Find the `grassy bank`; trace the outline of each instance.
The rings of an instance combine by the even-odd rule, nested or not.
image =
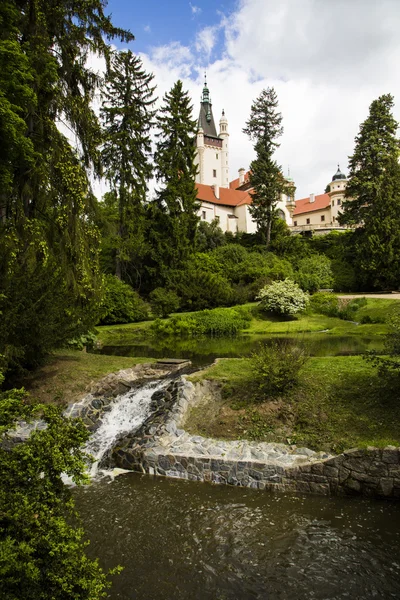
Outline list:
[[[311,358],[303,369],[298,387],[293,389],[284,396],[261,402],[254,402],[255,391],[253,383],[250,359],[222,359],[208,369],[190,378],[194,380],[211,379],[220,382],[222,389],[221,399],[206,406],[201,406],[193,410],[189,418],[188,429],[193,433],[224,439],[247,439],[267,441],[289,442],[315,449],[339,452],[346,448],[371,446],[400,445],[400,432],[398,426],[400,419],[400,404],[394,391],[383,387],[373,368],[359,356],[345,357]]]
[[[26,376],[17,387],[25,387],[30,394],[41,402],[62,405],[66,405],[79,399],[89,389],[91,384],[109,373],[133,366],[140,363],[151,362],[152,358],[132,358],[103,355],[95,355],[80,351],[62,349],[50,356],[44,366]]]
[[[384,335],[388,330],[385,320],[395,307],[400,306],[400,300],[367,298],[367,303],[354,314],[354,322],[347,321],[337,318],[315,313],[300,315],[296,319],[289,320],[260,313],[256,309],[258,303],[251,303],[243,305],[252,312],[251,324],[242,332],[247,335],[272,334],[284,334],[289,335],[293,334],[325,331],[330,335],[358,335],[363,336]],[[123,325],[101,326],[97,328],[99,342],[104,345],[126,345],[143,341],[151,335],[149,329],[153,321],[142,322]],[[359,324],[366,316],[370,318],[373,323]],[[194,313],[180,313],[172,316],[186,316]]]

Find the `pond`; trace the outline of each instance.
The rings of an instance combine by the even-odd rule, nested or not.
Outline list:
[[[267,344],[275,340],[284,340],[291,339],[302,345],[306,345],[312,356],[331,356],[360,354],[368,350],[382,350],[384,341],[382,336],[363,336],[359,335],[337,336],[321,333],[300,333],[292,336],[264,335],[209,338],[210,337],[188,338],[152,338],[140,343],[135,343],[134,334],[130,343],[124,338],[123,345],[107,345],[95,351],[102,354],[137,357],[172,358],[183,358],[191,360],[195,366],[201,366],[212,363],[217,357],[227,357],[231,358],[249,356],[257,347],[261,343]]]
[[[89,553],[100,558],[101,565],[107,569],[120,563],[125,567],[121,575],[114,577],[111,600],[237,600],[266,599],[270,600],[387,599],[400,597],[400,504],[355,498],[334,498],[288,495],[277,495],[230,487],[152,477],[129,473],[112,480],[104,478],[87,487],[73,491],[90,540]]]

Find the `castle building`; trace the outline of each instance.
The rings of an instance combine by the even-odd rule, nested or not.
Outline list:
[[[293,221],[292,228],[292,233],[298,233],[306,231],[317,233],[326,233],[332,230],[343,230],[347,228],[338,224],[338,218],[345,196],[347,181],[346,175],[341,172],[339,165],[337,171],[328,185],[326,193],[318,195],[312,194],[309,197],[300,199],[295,201],[295,206],[292,217]]]
[[[201,220],[210,223],[216,219],[223,232],[235,232],[256,233],[257,225],[250,215],[249,207],[252,201],[251,194],[251,186],[249,182],[249,173],[243,168],[239,169],[239,177],[233,181],[229,181],[229,142],[228,121],[223,109],[219,123],[219,132],[217,132],[212,109],[212,104],[209,89],[205,80],[201,98],[196,141],[197,152],[195,161],[198,166],[196,181],[200,206],[198,214]],[[291,198],[283,196],[278,203],[277,209],[279,216],[291,225],[290,205],[294,204]]]

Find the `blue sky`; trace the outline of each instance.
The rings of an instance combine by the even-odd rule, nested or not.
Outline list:
[[[106,12],[111,12],[114,25],[130,29],[136,38],[130,47],[138,52],[150,52],[152,47],[168,45],[178,40],[182,45],[187,46],[191,44],[198,33],[205,27],[214,25],[220,21],[222,15],[229,16],[237,4],[237,0],[196,0],[192,2],[185,0],[109,0]],[[221,42],[216,48],[216,52],[222,48]]]
[[[197,118],[205,68],[213,104],[214,119],[218,122],[223,107],[228,119],[229,135],[230,178],[234,180],[240,167],[248,168],[255,154],[252,145],[242,131],[249,116],[252,103],[264,88],[275,87],[283,120],[284,132],[275,158],[286,173],[289,166],[297,188],[296,198],[322,193],[339,164],[346,173],[349,157],[354,149],[354,139],[372,101],[383,94],[392,93],[395,98],[394,116],[400,121],[400,78],[397,73],[400,62],[400,0],[278,0],[109,0],[106,12],[110,12],[115,25],[130,29],[137,38],[129,47],[140,56],[147,71],[153,73],[159,100],[180,78],[193,99],[194,114]]]

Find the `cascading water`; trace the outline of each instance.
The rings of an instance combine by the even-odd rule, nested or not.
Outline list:
[[[136,431],[143,423],[150,414],[150,409],[152,394],[168,385],[169,380],[165,380],[146,383],[138,389],[130,391],[116,398],[108,412],[104,414],[101,425],[91,436],[86,446],[85,451],[93,457],[94,461],[91,466],[89,474],[91,478],[101,475],[107,474],[112,476],[112,472],[100,469],[102,461],[112,448],[118,438],[124,434]]]

